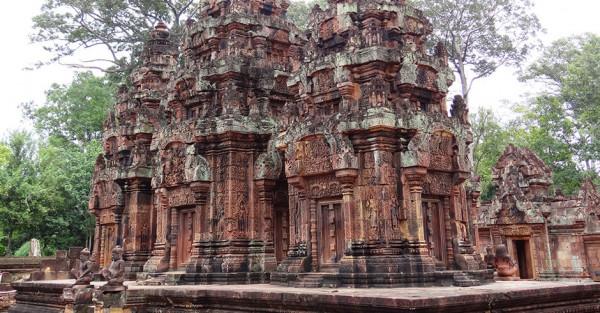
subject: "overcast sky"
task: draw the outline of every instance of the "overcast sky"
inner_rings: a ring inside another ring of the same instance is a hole
[[[31,18],[39,12],[43,0],[21,0],[9,2],[0,13],[0,18],[5,28],[0,60],[0,101],[1,106],[0,119],[0,136],[4,137],[10,130],[30,127],[22,117],[19,106],[22,103],[32,101],[43,104],[46,92],[52,83],[68,84],[74,73],[68,68],[54,65],[31,71],[23,69],[48,56],[40,46],[28,43],[32,25]],[[547,32],[541,37],[545,44],[558,38],[588,32],[600,34],[600,0],[533,0],[536,4],[536,12]],[[507,68],[499,71],[490,77],[476,82],[473,88],[470,100],[472,112],[479,106],[491,108],[504,116],[509,112],[510,105],[521,101],[525,93],[536,91],[534,87],[517,81],[514,69]]]

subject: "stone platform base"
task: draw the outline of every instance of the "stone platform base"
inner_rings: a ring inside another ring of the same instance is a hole
[[[600,284],[589,282],[560,282],[514,281],[512,282],[499,282],[473,287],[370,288],[366,289],[344,288],[292,288],[264,284],[252,285],[199,285],[177,286],[140,286],[133,282],[129,283],[126,298],[126,308],[132,312],[169,313],[206,312],[336,312],[344,313],[363,312],[432,312],[459,313],[492,312],[527,312],[558,313],[600,312]],[[32,282],[20,283],[13,286],[18,290],[17,303],[10,311],[31,313],[46,312],[58,312],[56,294],[42,296],[43,293],[61,290],[65,282]],[[31,292],[40,289],[35,298]]]
[[[8,312],[8,310],[11,306],[15,304],[15,296],[16,292],[12,290],[1,290],[4,288],[0,288],[0,313]]]
[[[493,272],[485,270],[467,272],[457,271],[440,271],[425,273],[398,273],[394,274],[386,273],[375,273],[371,274],[367,273],[317,273],[313,272],[307,273],[281,273],[279,272],[271,273],[271,284],[275,285],[293,287],[310,287],[314,288],[325,287],[331,288],[346,287],[364,288],[369,287],[382,288],[452,286],[467,287],[472,286],[476,286],[489,283],[493,281]]]

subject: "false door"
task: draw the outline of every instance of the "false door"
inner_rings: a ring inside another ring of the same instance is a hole
[[[320,222],[319,250],[321,258],[321,264],[328,264],[337,263],[342,258],[344,250],[344,236],[342,210],[342,206],[340,202],[332,202],[330,203],[323,203],[319,204]]]
[[[446,258],[445,222],[443,209],[441,205],[440,201],[435,201],[425,200],[423,203],[423,215],[426,228],[425,235],[432,255],[438,263],[444,263]]]
[[[194,228],[195,212],[192,208],[188,210],[181,210],[179,213],[179,229],[177,247],[177,268],[182,266],[189,261],[191,254],[194,232]]]

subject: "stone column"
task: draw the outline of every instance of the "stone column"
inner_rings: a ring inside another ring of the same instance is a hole
[[[96,214],[95,219],[95,226],[94,239],[94,243],[92,249],[92,258],[96,260],[96,262],[99,262],[100,254],[100,249],[101,233],[101,229],[100,216]]]
[[[425,230],[423,220],[422,199],[423,183],[428,170],[423,167],[413,167],[411,168],[406,168],[404,172],[409,188],[409,198],[407,220],[409,233],[408,238],[415,247],[414,253],[424,255],[429,254],[429,253],[425,239]]]
[[[342,187],[343,202],[342,206],[344,223],[345,245],[347,248],[353,240],[357,239],[356,233],[357,231],[357,221],[354,199],[354,186],[358,173],[358,169],[345,169],[336,171],[336,176]],[[362,223],[362,220],[358,221]]]
[[[319,258],[318,244],[317,223],[317,200],[312,198],[307,201],[309,201],[309,223],[310,231],[309,236],[311,256],[311,268],[313,272],[318,272]],[[305,202],[305,194],[301,194]]]
[[[122,209],[120,209],[119,212],[115,212],[115,222],[117,226],[117,234],[116,243],[109,243],[109,245],[118,245],[122,246],[123,244],[124,226],[122,221],[123,217],[122,213]]]
[[[194,193],[196,208],[196,213],[195,222],[196,228],[194,231],[194,237],[190,259],[186,267],[187,272],[192,273],[201,272],[202,268],[202,233],[209,233],[208,224],[210,223],[208,215],[208,202],[210,190],[210,182],[195,182],[190,185],[191,189]]]
[[[454,252],[452,240],[453,236],[452,235],[452,220],[450,214],[451,206],[449,197],[443,197],[443,210],[445,219],[446,245],[446,249],[447,257],[446,266],[448,267],[454,263]]]
[[[474,247],[478,247],[478,251],[483,251],[479,245],[479,241],[477,227],[477,219],[479,198],[481,193],[479,189],[473,189],[470,194],[471,196],[470,207],[468,228],[471,239]]]
[[[274,238],[273,231],[274,210],[273,209],[273,190],[275,186],[275,181],[266,179],[255,180],[258,193],[260,215],[259,213],[258,216],[262,216],[262,221],[259,222],[261,233],[257,234],[267,243],[273,243]]]
[[[104,264],[105,257],[104,252],[106,249],[106,245],[108,244],[106,241],[106,227],[101,227],[100,237],[101,236],[99,247],[98,258],[99,258],[97,261],[100,267],[104,267],[108,264]]]
[[[170,211],[170,235],[167,239],[170,243],[170,253],[169,266],[171,270],[177,270],[177,245],[179,226],[178,216],[178,212],[176,208],[171,208]]]
[[[261,219],[257,224],[256,234],[258,238],[255,239],[261,238],[264,242],[265,247],[265,251],[263,269],[270,272],[276,270],[277,262],[275,258],[274,226],[274,218],[275,220],[273,202],[274,195],[273,193],[276,182],[274,180],[264,179],[255,180],[255,184],[257,188],[259,203],[258,209],[261,213],[257,214]]]

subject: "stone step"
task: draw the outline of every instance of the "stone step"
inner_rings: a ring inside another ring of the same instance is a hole
[[[455,273],[453,277],[454,283],[455,286],[462,287],[469,287],[478,286],[481,284],[479,280],[472,279],[468,274],[464,273],[460,272],[462,273]]]

